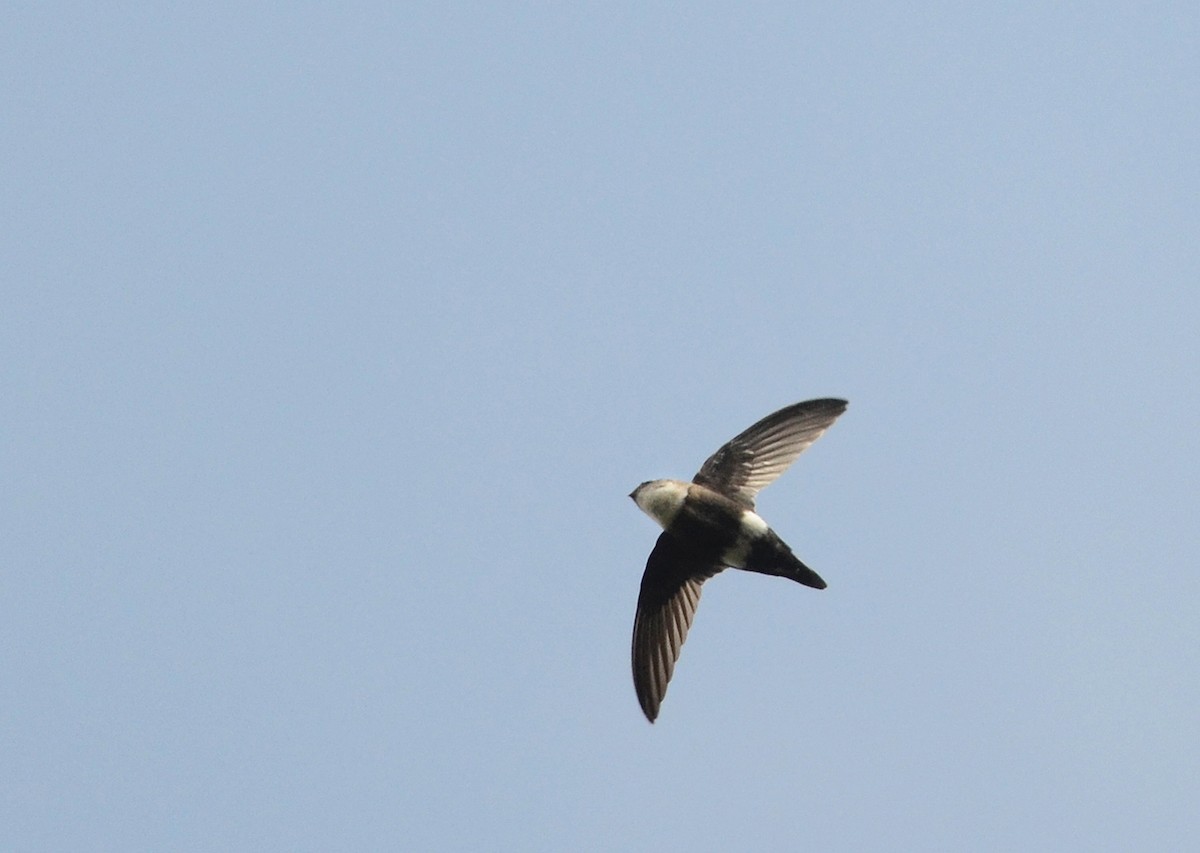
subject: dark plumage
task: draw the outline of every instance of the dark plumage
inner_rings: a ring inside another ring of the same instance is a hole
[[[645,481],[630,495],[641,508],[665,528],[649,557],[641,583],[632,641],[633,679],[639,702],[649,721],[654,722],[699,602],[702,582],[728,567],[784,577],[821,590],[826,582],[794,556],[788,545],[754,512],[756,493],[774,480],[837,419],[848,405],[843,399],[820,399],[794,404],[765,417],[721,447],[707,460],[690,483],[676,480]]]

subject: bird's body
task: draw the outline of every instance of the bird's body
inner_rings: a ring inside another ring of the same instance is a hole
[[[790,577],[815,588],[825,588],[825,583],[794,557],[788,547],[756,512],[705,486],[673,480],[658,480],[642,484],[632,495],[637,505],[690,550],[700,555],[714,555],[722,566]]]
[[[664,528],[643,574],[633,635],[632,654],[634,681],[639,701],[649,721],[654,722],[697,606],[702,582],[727,567],[784,577],[821,590],[827,584],[799,560],[755,510],[754,499],[758,491],[777,477],[845,411],[845,400],[823,399],[795,404],[766,417],[730,441],[707,460],[692,482],[666,479],[643,482],[630,496],[638,506]]]

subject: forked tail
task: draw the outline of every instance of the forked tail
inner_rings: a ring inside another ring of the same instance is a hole
[[[759,573],[787,578],[816,589],[823,589],[827,586],[824,580],[795,556],[787,544],[773,531],[769,531],[767,535],[758,540],[751,549],[745,569]]]

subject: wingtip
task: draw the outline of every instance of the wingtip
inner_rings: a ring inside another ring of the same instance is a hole
[[[639,696],[639,704],[644,715],[650,724],[654,724],[660,710],[651,703],[643,701],[643,697]]]

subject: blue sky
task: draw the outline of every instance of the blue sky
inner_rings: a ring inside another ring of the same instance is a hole
[[[1200,365],[1200,20],[1187,3],[834,5],[704,4],[233,4],[145,8],[44,4],[9,7],[0,30],[0,191],[2,435],[0,845],[7,849],[838,850],[1183,849],[1200,833],[1197,378]],[[657,530],[625,496],[645,478],[689,475],[727,438],[774,408],[819,395],[849,398],[847,415],[758,501],[763,514],[830,586],[824,591],[731,571],[710,582],[658,722],[648,726],[633,695],[627,650],[640,575]]]

